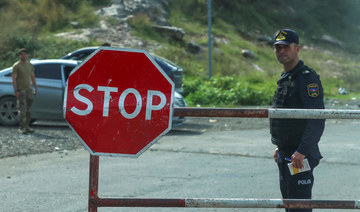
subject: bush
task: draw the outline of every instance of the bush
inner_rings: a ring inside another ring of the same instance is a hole
[[[273,94],[276,88],[276,83],[266,83],[262,82],[254,83],[250,83],[246,80],[239,80],[233,77],[225,77],[223,78],[213,78],[209,80],[204,78],[198,78],[185,81],[184,86],[184,94],[189,105],[193,106],[196,105],[219,106],[231,106],[254,105],[270,105],[271,103]]]

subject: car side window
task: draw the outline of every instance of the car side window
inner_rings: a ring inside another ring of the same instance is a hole
[[[71,72],[75,67],[76,66],[72,66],[66,65],[68,66],[64,66],[64,72],[65,82],[66,82]]]
[[[61,80],[61,65],[59,64],[37,64],[39,65],[34,65],[35,71],[35,76],[36,78],[51,79]]]

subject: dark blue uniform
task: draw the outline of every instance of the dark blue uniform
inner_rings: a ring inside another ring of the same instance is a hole
[[[314,181],[313,170],[318,164],[322,157],[318,147],[318,143],[323,132],[325,124],[325,120],[319,119],[270,119],[270,130],[272,143],[278,146],[278,163],[280,178],[280,187],[282,195],[284,199],[311,199],[311,192]],[[323,90],[320,79],[316,72],[304,65],[303,61],[300,60],[296,66],[291,71],[283,73],[278,83],[278,87],[274,95],[273,104],[273,108],[288,108],[311,109],[324,109],[323,94]],[[293,175],[290,174],[287,164],[291,163],[284,158],[290,158],[295,151],[297,151],[302,154],[308,159],[311,169],[311,171],[304,172]],[[285,211],[313,211],[310,209],[288,209]]]

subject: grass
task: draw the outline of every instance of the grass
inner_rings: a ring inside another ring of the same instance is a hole
[[[2,0],[0,4],[0,29],[7,29],[0,32],[0,50],[2,53],[0,56],[0,68],[5,68],[11,65],[18,59],[16,53],[21,48],[27,48],[32,57],[41,58],[56,58],[63,55],[65,47],[69,48],[66,52],[73,49],[81,44],[88,44],[83,42],[69,41],[65,41],[61,38],[56,38],[53,34],[59,31],[70,30],[72,29],[70,22],[75,21],[79,22],[80,27],[95,26],[100,19],[94,12],[94,6],[108,4],[111,0],[99,0],[95,1],[89,0],[35,0],[31,1],[11,0]],[[93,41],[88,42],[92,43]]]
[[[331,95],[327,96],[327,98],[337,100],[342,100],[346,101],[353,100],[360,100],[360,92],[354,92],[349,94],[343,95],[339,94],[335,95]]]

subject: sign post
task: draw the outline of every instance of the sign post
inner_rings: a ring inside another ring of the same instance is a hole
[[[66,86],[64,100],[64,116],[69,125],[90,153],[89,182],[89,201],[88,211],[97,212],[98,199],[99,155],[120,156],[128,156],[137,157],[171,129],[174,86],[173,82],[147,52],[142,50],[108,48],[104,47],[98,49],[81,64],[73,70],[68,79]]]

